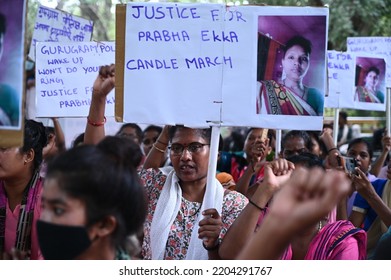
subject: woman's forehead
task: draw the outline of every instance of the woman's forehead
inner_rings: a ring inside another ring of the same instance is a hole
[[[367,143],[359,142],[357,143],[356,143],[350,147],[349,151],[361,152],[362,151],[368,152],[368,146],[365,144]]]
[[[198,129],[195,129],[183,127],[183,128],[177,128],[173,136],[173,139],[193,138],[204,138],[203,135],[202,131]]]

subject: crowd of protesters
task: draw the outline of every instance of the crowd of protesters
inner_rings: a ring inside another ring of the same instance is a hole
[[[391,219],[391,162],[388,162],[391,140],[386,131],[381,131],[379,156],[374,157],[373,145],[364,138],[352,138],[345,121],[338,132],[327,127],[322,131],[283,131],[280,152],[276,150],[276,131],[257,127],[233,128],[230,137],[220,137],[219,153],[215,178],[208,180],[208,166],[211,149],[211,129],[202,129],[183,126],[149,126],[143,130],[135,123],[125,123],[115,135],[105,135],[105,98],[115,85],[114,64],[101,67],[93,86],[93,93],[85,131],[77,138],[69,149],[65,148],[63,131],[55,118],[51,129],[34,120],[25,120],[23,147],[0,148],[0,257],[4,259],[144,259],[168,260],[215,259],[347,260],[391,259]],[[336,146],[333,140],[333,133],[340,134]],[[339,148],[344,144],[348,145],[345,152]]]

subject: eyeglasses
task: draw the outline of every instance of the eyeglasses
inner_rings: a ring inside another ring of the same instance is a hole
[[[187,145],[184,145],[176,143],[171,144],[171,145],[169,148],[172,154],[177,156],[182,154],[185,149],[192,154],[196,154],[201,152],[204,146],[208,146],[210,144],[205,144],[197,142],[194,142]]]

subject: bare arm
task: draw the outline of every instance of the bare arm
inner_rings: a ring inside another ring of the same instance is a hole
[[[372,166],[370,173],[376,176],[378,176],[382,167],[384,166],[384,163],[391,149],[391,137],[386,135],[382,138],[382,152],[376,160]]]
[[[324,131],[320,137],[320,139],[325,145],[328,152],[326,156],[326,168],[339,168],[339,166],[337,158],[340,154],[338,148],[334,145],[334,141],[330,132],[326,130],[327,131]]]
[[[169,136],[168,134],[170,126],[166,125],[163,129],[155,143],[154,143],[152,148],[146,157],[143,165],[143,169],[153,168],[157,169],[161,166],[161,162],[164,160],[167,149],[169,142]]]
[[[386,226],[389,227],[391,226],[391,209],[386,205],[382,199],[376,192],[372,185],[365,174],[358,168],[356,168],[358,175],[353,175],[354,179],[355,186],[358,192],[368,203],[371,207],[377,214]]]
[[[252,150],[253,158],[248,159],[249,163],[247,168],[243,174],[238,180],[236,184],[236,191],[237,191],[248,197],[248,191],[250,184],[251,179],[253,175],[258,173],[261,168],[265,163],[263,160],[265,160],[267,147],[269,143],[269,139],[266,139],[265,142],[258,141],[253,145]]]
[[[85,132],[84,141],[85,144],[96,144],[100,141],[105,137],[104,122],[105,124],[105,116],[106,98],[109,93],[114,88],[115,82],[115,65],[113,64],[109,66],[101,66],[99,73],[93,85],[93,91],[91,99],[91,103]]]
[[[52,118],[53,123],[55,132],[55,144],[57,148],[60,153],[66,150],[65,139],[65,137],[61,126],[57,118]]]
[[[279,189],[280,184],[290,176],[290,172],[294,167],[292,163],[290,163],[284,159],[280,159],[270,163],[265,166],[265,177],[262,182],[258,182],[259,186],[250,201],[231,226],[226,234],[220,247],[219,253],[222,259],[235,259],[238,255],[240,251],[254,233],[258,220],[262,214],[260,208],[265,208],[275,192]],[[280,174],[278,179],[275,174]]]
[[[344,175],[340,172],[335,171],[325,172],[319,169],[308,170],[300,168],[294,171],[288,182],[284,184],[279,192],[275,195],[269,211],[259,229],[250,239],[240,253],[237,259],[263,259],[267,260],[279,258],[291,240],[295,236],[321,219],[333,209],[344,194],[345,195],[349,188],[349,182]]]

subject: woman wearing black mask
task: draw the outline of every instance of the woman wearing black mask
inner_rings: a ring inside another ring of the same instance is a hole
[[[139,146],[122,138],[110,136],[105,138],[96,146],[84,145],[76,147],[60,155],[49,164],[42,197],[42,210],[41,217],[37,224],[39,244],[44,258],[61,260],[70,259],[128,259],[136,253],[129,251],[129,237],[138,233],[141,229],[145,218],[146,208],[144,190],[139,182],[135,167],[140,163],[142,156]]]

